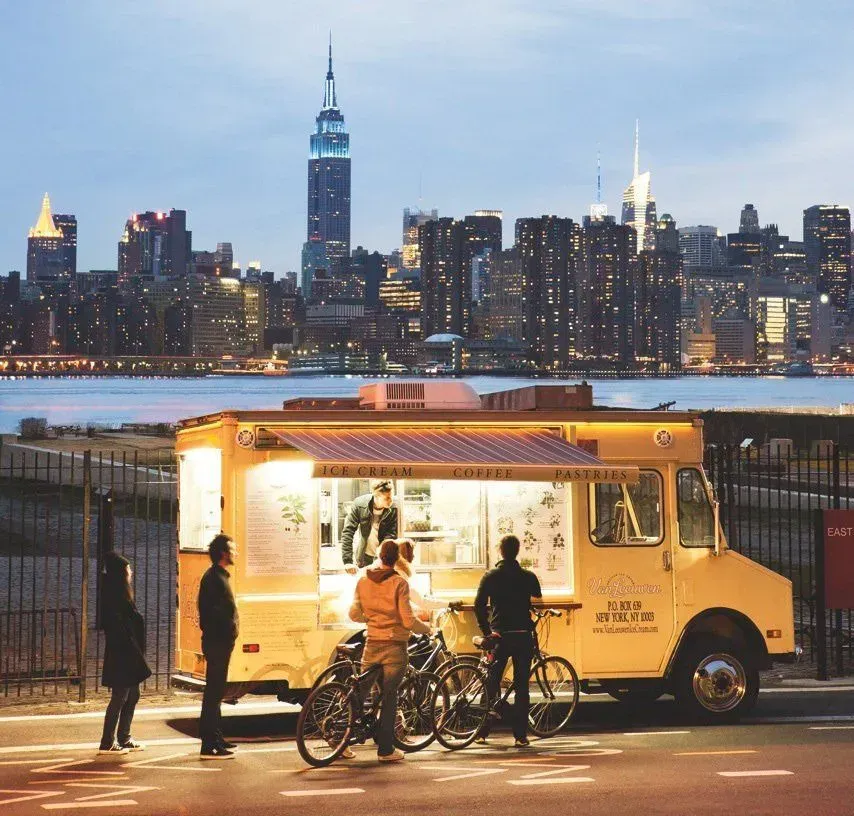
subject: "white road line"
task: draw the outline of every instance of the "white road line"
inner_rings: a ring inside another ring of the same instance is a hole
[[[505,772],[509,769],[502,768],[497,769],[485,769],[459,774],[444,777],[436,778],[432,781],[440,783],[444,782],[462,779],[478,777],[492,775]]]
[[[44,767],[32,769],[31,773],[36,774],[81,774],[85,776],[91,775],[102,776],[123,776],[123,771],[110,771],[82,769],[77,766],[92,764],[96,760],[88,759],[83,760],[67,761]],[[67,768],[71,770],[63,770]]]
[[[138,761],[121,763],[121,767],[128,768],[148,766],[155,763],[184,756],[191,756],[186,752],[181,752],[179,753],[170,754],[160,757],[154,757]]]
[[[717,775],[725,777],[758,777],[777,776],[794,775],[793,772],[786,770],[757,770],[753,771],[731,771],[717,772]]]
[[[689,734],[692,732],[688,730],[673,730],[671,731],[648,731],[628,732],[624,732],[622,736],[647,736],[670,735],[676,735]]]
[[[241,748],[237,753],[240,755],[251,753],[267,753],[290,752],[297,751],[296,746],[293,742],[287,745],[275,747],[251,748]]]
[[[339,795],[344,795],[364,793],[366,791],[361,788],[340,788],[336,789],[314,789],[298,791],[283,791],[279,794],[288,797],[318,796]]]
[[[223,706],[223,717],[234,716],[239,716],[246,711],[257,711],[268,710],[280,713],[298,713],[301,707],[290,703],[270,702],[261,702],[241,703],[236,706]],[[17,722],[84,719],[104,719],[104,710],[96,711],[79,712],[60,714],[13,715],[0,717],[0,723],[7,722]],[[182,714],[200,714],[201,701],[200,700],[198,704],[180,706],[148,708],[137,708],[134,717],[137,721],[140,717]]]
[[[109,807],[132,806],[139,804],[136,800],[130,799],[118,799],[118,800],[75,802],[62,803],[58,802],[40,805],[45,810],[71,809],[78,809],[96,807]]]
[[[20,802],[36,800],[53,796],[62,795],[65,791],[38,791],[28,790],[0,789],[0,794],[26,794],[24,795],[9,799],[0,799],[0,806]]]
[[[731,750],[709,751],[683,752],[672,754],[675,756],[701,756],[722,755],[745,754],[753,754],[758,752],[752,749],[746,749],[744,750]]]
[[[533,785],[556,784],[594,782],[596,779],[589,777],[568,777],[552,777],[541,779],[530,779],[508,780],[508,784],[520,786]]]
[[[807,730],[850,730],[854,729],[854,725],[832,725],[828,726],[812,726]]]
[[[162,769],[195,772],[219,772],[224,769],[221,767],[199,767],[191,765],[184,766],[160,765],[150,766],[156,770]]]
[[[523,779],[536,779],[546,777],[554,776],[561,773],[570,773],[574,771],[587,770],[591,767],[588,765],[570,765],[559,768],[554,768],[550,770],[531,774],[526,774],[521,777]]]
[[[792,724],[809,723],[836,722],[854,722],[854,715],[818,715],[816,716],[789,716],[754,718],[746,718],[741,721],[745,724]]]
[[[0,766],[22,765],[27,764],[27,765],[38,764],[50,764],[59,761],[59,758],[50,758],[48,759],[35,759],[13,760],[8,760],[0,761]]]
[[[22,753],[33,753],[55,751],[79,751],[86,750],[97,751],[99,744],[98,742],[80,743],[41,744],[4,747],[0,748],[0,755],[6,755]],[[200,740],[193,738],[162,738],[158,739],[146,740],[146,747],[178,745],[200,745]]]
[[[82,797],[78,797],[74,800],[79,802],[105,799],[115,795],[120,792],[125,795],[153,790],[160,790],[161,788],[154,786],[110,785],[91,783],[67,783],[65,787],[94,788],[105,788],[110,789],[105,793],[100,793]]]
[[[854,691],[854,686],[840,686],[814,687],[789,688],[770,688],[760,689],[760,693],[814,693],[841,692],[847,692]]]

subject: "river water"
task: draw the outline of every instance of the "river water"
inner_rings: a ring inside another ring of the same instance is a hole
[[[331,376],[255,377],[223,375],[198,378],[70,377],[44,378],[0,378],[0,433],[16,432],[19,419],[28,416],[46,417],[51,424],[97,424],[114,425],[124,422],[168,422],[227,409],[276,409],[286,399],[301,396],[349,396],[357,394],[359,386],[377,379],[358,376]],[[819,407],[835,410],[843,403],[854,403],[854,378],[824,376],[819,378],[689,376],[672,378],[590,379],[596,404],[648,409],[666,401],[676,400],[675,409]],[[465,379],[480,393],[502,390],[532,384],[574,384],[580,380],[535,380],[523,378],[478,376]]]

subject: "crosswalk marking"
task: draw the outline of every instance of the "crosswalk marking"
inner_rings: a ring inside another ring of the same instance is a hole
[[[786,770],[756,770],[752,771],[728,771],[718,772],[718,775],[725,777],[760,777],[775,776],[794,775],[793,772]]]
[[[6,799],[0,799],[0,806],[15,803],[35,800],[53,796],[62,795],[65,791],[40,791],[28,790],[6,789],[0,789],[0,794],[23,794],[22,796]]]

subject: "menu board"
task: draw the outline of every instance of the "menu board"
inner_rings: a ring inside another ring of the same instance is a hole
[[[500,558],[498,546],[503,535],[514,534],[519,538],[521,546],[519,557],[520,565],[537,573],[542,587],[567,588],[570,584],[570,570],[568,492],[563,483],[495,482],[488,485],[488,506],[490,563],[494,565]]]
[[[248,469],[246,479],[246,571],[248,576],[299,575],[313,574],[315,570],[313,557],[315,533],[317,526],[317,507],[315,482],[291,471],[285,463],[270,463]]]
[[[179,521],[179,545],[182,550],[206,551],[212,538],[221,531],[221,452],[217,449],[200,448],[186,451],[179,455],[179,496],[180,500]]]

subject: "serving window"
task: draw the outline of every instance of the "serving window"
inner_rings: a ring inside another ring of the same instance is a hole
[[[639,482],[631,485],[620,483],[601,483],[590,486],[591,506],[591,540],[598,546],[654,546],[662,542],[662,479],[656,471],[640,471]]]

